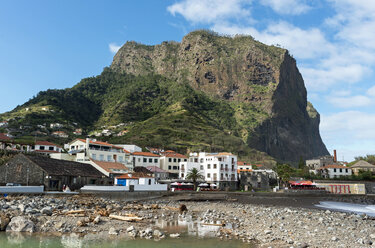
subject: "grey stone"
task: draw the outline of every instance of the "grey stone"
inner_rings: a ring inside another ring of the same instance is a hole
[[[51,216],[53,212],[51,207],[44,207],[41,211],[42,214],[44,215]]]
[[[108,234],[111,235],[118,235],[119,231],[117,230],[113,227],[112,226],[109,230]]]
[[[180,234],[179,233],[176,233],[168,235],[172,238],[179,238],[180,236]]]
[[[35,224],[29,219],[21,216],[17,216],[12,218],[6,229],[6,231],[23,232],[29,232],[31,233],[35,231]]]

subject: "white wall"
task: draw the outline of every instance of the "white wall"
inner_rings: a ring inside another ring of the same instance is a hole
[[[89,185],[85,185],[85,186],[81,188],[82,193],[83,192],[88,191],[109,191],[107,192],[129,191],[129,186],[101,186]],[[152,185],[134,185],[134,191],[167,191],[168,187],[168,185],[166,184],[154,184]]]

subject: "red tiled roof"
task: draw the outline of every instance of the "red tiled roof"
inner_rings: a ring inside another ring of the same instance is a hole
[[[116,176],[117,179],[140,179],[137,177],[133,176],[129,173],[130,174],[123,174],[119,176]]]
[[[165,153],[164,156],[166,157],[181,158],[189,158],[186,156],[175,152],[173,153]]]
[[[317,169],[320,170],[332,168],[341,168],[350,169],[350,167],[348,167],[340,165],[328,165],[324,166]]]
[[[131,172],[133,173],[128,173],[117,176],[116,177],[116,178],[121,179],[131,179],[148,178],[154,178],[151,176],[149,176],[143,173],[135,172]]]
[[[10,138],[3,133],[0,133],[0,140],[10,140]]]
[[[36,141],[35,145],[40,145],[53,146],[60,147],[61,149],[61,147],[55,144],[48,141]]]
[[[252,164],[242,161],[237,161],[237,165],[240,166],[250,165],[249,166]]]
[[[121,147],[119,147],[109,143],[100,141],[94,141],[90,140],[89,143],[91,144],[100,145],[107,146],[118,149],[121,149],[129,153],[129,152],[124,149]],[[75,139],[80,141],[86,143],[86,140],[82,139]]]
[[[132,155],[136,156],[140,156],[155,157],[159,157],[161,156],[150,152],[133,152]]]
[[[177,153],[175,151],[171,150],[166,150],[165,153]]]
[[[108,172],[113,173],[111,172],[116,172],[111,170],[113,169],[126,170],[129,170],[124,164],[116,162],[108,162],[104,161],[92,160],[93,162]]]

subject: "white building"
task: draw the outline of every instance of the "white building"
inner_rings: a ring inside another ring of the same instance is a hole
[[[176,152],[171,150],[166,150],[168,151],[163,152],[160,158],[160,168],[171,173],[174,173],[179,174],[180,170],[180,166],[179,163],[182,162],[187,162],[188,158],[187,156],[177,153]]]
[[[50,128],[62,128],[64,125],[60,123],[51,123],[50,126]]]
[[[179,175],[181,179],[186,179],[186,176],[192,168],[198,169],[204,177],[204,180],[209,183],[214,183],[220,188],[235,187],[238,179],[237,174],[237,156],[230,153],[225,152],[219,153],[209,153],[201,152],[199,153],[191,153],[189,158],[187,162],[180,162],[180,175]]]
[[[130,153],[125,150],[121,147],[118,147],[112,144],[105,142],[87,139],[86,140],[82,139],[76,139],[68,144],[69,150],[69,154],[75,157],[75,161],[80,162],[89,162],[90,160],[110,162],[115,162],[123,164],[128,168],[132,168],[132,164],[130,156]]]
[[[142,148],[138,146],[129,144],[115,144],[115,146],[121,147],[130,152],[131,153],[138,152],[142,152]]]
[[[145,175],[142,175],[138,173],[127,173],[116,177],[115,180],[115,185],[121,185],[125,186],[134,185],[153,185],[157,184],[157,183],[153,177]]]
[[[36,141],[34,145],[31,147],[31,151],[39,153],[47,154],[56,153],[61,153],[62,149],[61,147],[53,143],[46,141]]]
[[[154,154],[150,152],[134,152],[132,153],[133,163],[134,167],[138,167],[140,166],[145,167],[152,166],[156,166],[160,168],[160,155]]]
[[[331,165],[334,164],[335,161],[333,156],[323,156],[323,157],[312,159],[306,160],[306,165],[309,169],[314,170],[327,165]]]
[[[319,174],[326,178],[330,178],[331,179],[335,178],[339,178],[343,176],[351,176],[352,174],[352,169],[349,167],[347,167],[339,165],[327,165],[317,169],[318,173]]]

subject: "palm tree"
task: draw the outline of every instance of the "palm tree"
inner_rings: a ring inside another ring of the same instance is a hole
[[[200,171],[196,168],[192,168],[192,170],[191,168],[186,176],[186,179],[191,180],[192,180],[194,185],[194,189],[196,189],[196,183],[198,179],[204,179],[204,175],[202,175]]]

